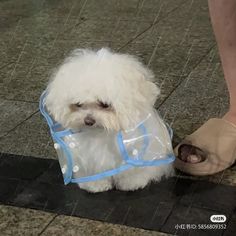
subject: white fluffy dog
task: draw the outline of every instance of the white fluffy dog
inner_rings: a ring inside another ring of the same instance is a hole
[[[90,159],[87,162],[87,169],[95,169],[99,172],[107,168],[113,167],[114,161],[117,158],[108,146],[103,144],[105,139],[104,133],[115,132],[122,130],[126,130],[136,125],[147,111],[152,109],[156,99],[160,92],[158,88],[152,81],[154,77],[152,72],[134,57],[130,55],[114,53],[104,48],[97,51],[78,49],[73,52],[57,70],[51,80],[48,87],[48,94],[46,100],[46,107],[55,120],[60,123],[63,127],[76,130],[81,129],[87,129],[90,131],[84,136],[82,145],[87,148],[87,152]],[[121,190],[134,190],[145,187],[151,180],[158,181],[164,176],[169,176],[174,172],[171,164],[158,167],[136,167],[113,176],[101,180],[79,184],[81,188],[91,192],[99,192],[108,190],[114,187]],[[99,129],[103,131],[103,136],[98,134]],[[101,160],[106,160],[103,165],[100,164]]]

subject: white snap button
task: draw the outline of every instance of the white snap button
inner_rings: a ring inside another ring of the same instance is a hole
[[[135,148],[132,152],[132,153],[135,157],[138,153],[138,150],[136,149]]]
[[[70,143],[69,144],[70,149],[71,148],[75,148],[75,144],[76,143],[72,142]]]
[[[73,172],[78,172],[79,170],[79,168],[76,164],[73,168]]]
[[[61,170],[64,175],[66,172],[66,167],[67,169],[66,165],[64,165]]]
[[[54,147],[55,149],[59,149],[60,147],[61,146],[57,143],[54,143]]]

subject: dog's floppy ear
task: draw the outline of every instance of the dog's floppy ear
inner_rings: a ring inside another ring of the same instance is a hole
[[[139,67],[139,74],[140,74],[138,83],[139,87],[139,91],[148,103],[152,106],[153,106],[157,98],[160,94],[160,90],[158,86],[154,83],[154,75],[152,71],[145,66],[142,65],[141,69],[141,71]]]
[[[154,105],[157,98],[160,94],[160,90],[157,85],[153,82],[148,80],[144,80],[146,81],[143,81],[143,90],[142,92],[147,101],[149,101],[152,106]]]

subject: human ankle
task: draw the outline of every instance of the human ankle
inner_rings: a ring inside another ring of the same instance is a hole
[[[236,111],[229,111],[223,116],[223,120],[224,119],[236,125]]]

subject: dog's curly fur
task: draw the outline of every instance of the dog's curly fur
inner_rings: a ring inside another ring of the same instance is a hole
[[[76,49],[65,61],[54,74],[48,86],[48,94],[46,100],[46,107],[55,120],[60,123],[63,127],[77,130],[83,128],[94,129],[101,128],[107,132],[112,132],[120,130],[126,130],[136,125],[149,110],[152,109],[155,102],[160,91],[153,81],[154,77],[153,73],[146,67],[135,57],[130,55],[114,53],[108,49],[103,48],[96,51],[84,49]],[[104,191],[110,189],[114,186],[119,189],[124,190],[133,190],[144,187],[152,180],[160,180],[163,175],[169,176],[172,172],[172,167],[169,165],[159,167],[154,167],[136,168],[106,179],[94,182],[80,184],[80,187],[92,192]],[[89,143],[95,137],[92,136],[83,141]],[[96,165],[99,160],[94,157],[92,165]],[[111,154],[103,150],[101,155],[109,155]],[[101,145],[99,149],[104,149]]]

